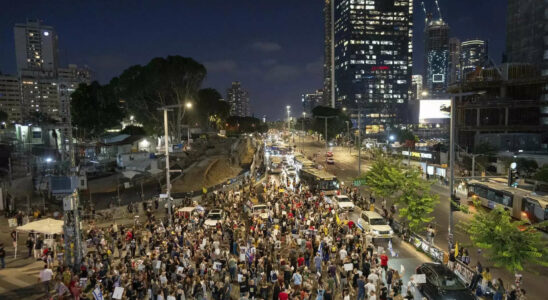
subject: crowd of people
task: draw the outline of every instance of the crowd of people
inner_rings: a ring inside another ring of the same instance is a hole
[[[115,224],[89,226],[84,233],[87,247],[87,254],[76,271],[62,265],[46,263],[40,277],[46,289],[53,288],[59,299],[142,299],[165,300],[200,299],[327,299],[421,299],[412,283],[408,286],[403,283],[403,269],[388,267],[388,251],[380,247],[351,220],[347,212],[339,211],[320,194],[312,192],[307,186],[290,184],[268,177],[258,185],[248,179],[240,187],[212,193],[201,203],[206,209],[192,209],[189,214],[180,213],[176,207],[170,215],[157,212],[158,205],[147,205],[142,220],[129,225]],[[206,225],[207,211],[214,208],[223,208],[225,215],[213,226]],[[258,211],[251,209],[258,203],[265,203],[269,209]],[[348,188],[347,195],[355,200],[359,199],[358,193]]]

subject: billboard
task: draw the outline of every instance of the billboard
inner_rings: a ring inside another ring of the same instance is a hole
[[[438,123],[443,122],[443,119],[450,119],[450,108],[451,100],[447,99],[439,100],[423,99],[425,100],[420,100],[419,115],[419,123]]]

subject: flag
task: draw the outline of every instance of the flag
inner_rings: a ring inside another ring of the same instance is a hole
[[[322,255],[323,246],[323,242],[320,242],[320,245],[319,245],[317,253],[320,254],[320,257],[324,258],[322,257],[323,253]]]
[[[95,300],[103,300],[103,295],[101,290],[99,286],[97,286],[93,291],[92,293],[94,297]]]
[[[338,215],[338,212],[335,216],[336,218],[336,222],[339,226],[341,223],[341,221]]]
[[[459,242],[456,242],[455,247],[455,257],[457,257],[459,252],[458,243]]]

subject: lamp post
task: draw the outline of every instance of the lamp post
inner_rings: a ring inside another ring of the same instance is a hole
[[[350,148],[351,149],[349,141],[350,141],[350,136],[349,125],[349,121],[345,121],[345,122],[347,126],[347,142],[349,147],[349,152],[351,152],[351,151]]]
[[[288,131],[290,131],[290,110],[291,106],[289,105],[286,106],[287,113],[288,127]]]
[[[168,214],[169,214],[168,218],[170,227],[172,224],[172,199],[170,194],[171,190],[170,173],[169,152],[169,148],[168,117],[168,111],[172,111],[174,107],[177,108],[184,107],[183,114],[183,118],[187,108],[193,106],[188,101],[185,105],[181,104],[173,105],[168,105],[157,109],[163,111],[164,119],[164,135],[165,143],[166,169],[166,190],[168,209]]]
[[[182,118],[180,119],[183,119],[186,112],[186,109],[189,108],[189,109],[192,108],[192,104],[191,102],[187,102],[184,107],[183,112]],[[190,129],[189,131],[190,124],[188,124],[187,127],[187,145],[191,144],[190,143]]]
[[[303,112],[302,115],[303,115],[302,122],[302,132],[303,130],[301,137],[301,147],[304,152],[304,137],[305,133],[304,126],[304,121],[306,117],[306,112]]]
[[[461,101],[463,96],[468,96],[484,94],[486,91],[480,91],[476,92],[472,92],[458,93],[452,94],[451,100],[450,115],[450,147],[449,151],[450,159],[450,168],[449,191],[450,195],[449,202],[449,213],[448,236],[448,247],[450,252],[453,246],[453,234],[454,230],[453,217],[453,206],[452,201],[456,201],[456,194],[454,188],[454,182],[455,152],[455,139],[456,131],[455,133],[456,111],[456,99],[458,96]]]

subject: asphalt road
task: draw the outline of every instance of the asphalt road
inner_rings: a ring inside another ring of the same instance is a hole
[[[453,212],[454,228],[454,241],[458,242],[460,247],[468,248],[471,258],[470,266],[475,266],[479,260],[484,267],[489,267],[494,278],[501,277],[506,284],[513,283],[515,276],[508,271],[502,268],[495,267],[490,263],[479,253],[477,249],[470,247],[471,243],[469,237],[459,225],[467,222],[474,216],[460,212]],[[350,152],[348,147],[337,146],[335,147],[328,147],[328,151],[332,151],[334,155],[335,164],[331,165],[326,165],[328,170],[339,178],[340,181],[350,184],[354,178],[358,175],[358,165],[357,150],[353,148]],[[442,249],[448,249],[449,207],[449,188],[438,184],[433,184],[431,189],[435,193],[439,195],[439,201],[433,213],[435,219],[434,223],[436,230],[435,244]],[[523,287],[525,288],[530,299],[547,299],[543,293],[546,289],[546,282],[548,282],[548,267],[543,267],[539,265],[529,265],[525,267],[526,271],[522,272],[523,276]],[[300,138],[296,138],[297,151],[304,151],[305,156],[311,156],[315,153],[319,154],[316,162],[321,163],[325,163],[325,144],[314,140],[312,137],[306,137],[302,143]],[[366,155],[362,154],[361,169],[362,173],[369,169],[370,161],[366,160]],[[467,197],[463,194],[459,194],[460,198]],[[387,206],[391,205],[390,201],[387,201]]]

